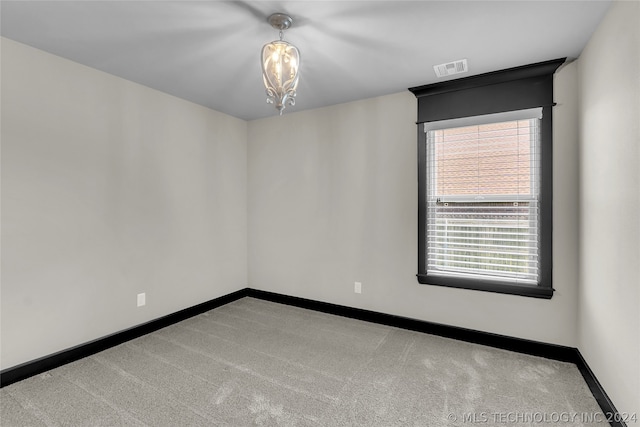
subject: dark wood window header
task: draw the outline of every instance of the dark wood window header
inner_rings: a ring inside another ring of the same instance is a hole
[[[454,80],[416,87],[408,89],[418,98],[418,123],[525,109],[534,106],[553,106],[553,97],[552,88],[554,71],[565,62],[566,58],[553,60]]]

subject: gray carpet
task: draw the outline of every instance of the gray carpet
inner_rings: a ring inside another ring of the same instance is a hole
[[[126,425],[166,426],[217,425],[240,426],[257,425],[368,426],[555,425],[607,425],[589,421],[589,416],[597,422],[600,409],[575,365],[525,355],[248,298],[243,299],[92,356],[3,388],[0,392],[2,426],[65,425],[69,426]]]

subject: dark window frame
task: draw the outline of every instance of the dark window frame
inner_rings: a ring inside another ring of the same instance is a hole
[[[552,138],[553,74],[565,62],[566,58],[553,60],[424,86],[409,88],[418,101],[418,225],[418,283],[451,287],[550,299],[553,295],[552,278],[552,221],[553,143]],[[527,109],[542,107],[541,140],[540,235],[540,279],[537,285],[515,284],[489,280],[427,275],[426,263],[427,253],[426,234],[427,208],[427,177],[426,134],[423,129],[422,123]]]

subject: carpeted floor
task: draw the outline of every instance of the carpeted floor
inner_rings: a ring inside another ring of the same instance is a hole
[[[2,426],[64,425],[68,426],[127,425],[165,426],[218,425],[238,426],[259,425],[367,426],[556,425],[602,425],[599,408],[575,365],[316,312],[250,298],[244,298],[232,303],[92,356],[3,388],[0,392]]]

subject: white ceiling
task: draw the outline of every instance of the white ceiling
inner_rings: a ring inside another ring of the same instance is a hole
[[[444,80],[435,76],[433,65],[467,58],[470,72],[449,79],[564,57],[577,58],[611,3],[595,0],[547,1],[237,1],[0,1],[1,32],[3,36],[240,118],[249,120],[278,114],[272,105],[266,104],[259,60],[262,45],[279,37],[265,19],[273,12],[286,12],[295,22],[284,38],[300,49],[302,59],[296,106],[286,108],[286,113],[404,91],[408,88]]]

